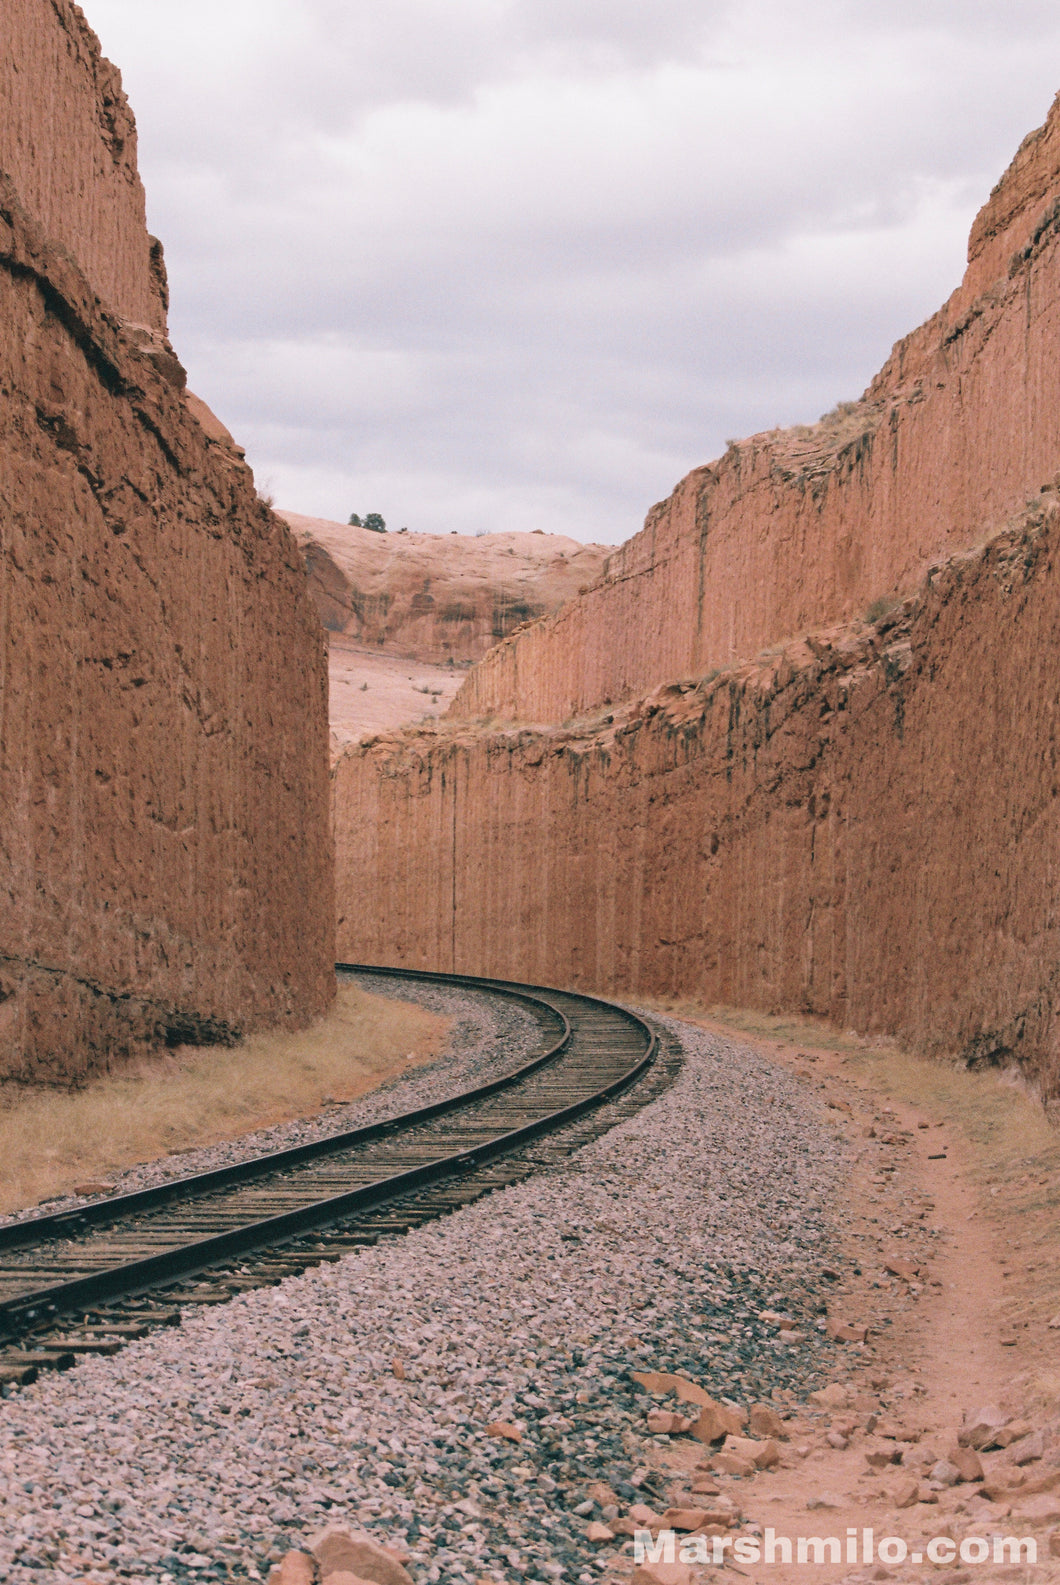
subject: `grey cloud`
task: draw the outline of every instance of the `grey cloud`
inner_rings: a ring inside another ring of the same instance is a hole
[[[173,288],[172,331],[195,385],[247,443],[253,463],[292,508],[345,516],[356,500],[439,531],[520,521],[547,509],[551,527],[621,538],[686,469],[717,454],[729,435],[809,418],[862,389],[897,337],[933,310],[958,280],[968,223],[1024,134],[1049,108],[1060,27],[1053,5],[898,0],[884,9],[857,1],[679,0],[650,9],[640,0],[253,0],[88,1],[89,15],[122,68],[138,116],[151,222],[165,240]]]

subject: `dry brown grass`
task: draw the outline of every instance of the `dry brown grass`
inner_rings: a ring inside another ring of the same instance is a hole
[[[352,1100],[399,1073],[433,1058],[444,1045],[450,1021],[419,1007],[369,993],[347,982],[340,984],[332,1010],[307,1030],[296,1034],[273,1032],[254,1035],[232,1048],[181,1047],[117,1075],[103,1077],[74,1092],[59,1092],[9,1084],[0,1086],[0,1211],[10,1211],[71,1190],[79,1183],[102,1180],[134,1164],[190,1148],[213,1144],[317,1110],[326,1096],[338,1101]]]
[[[990,1069],[971,1071],[956,1063],[919,1057],[900,1049],[895,1042],[843,1032],[820,1020],[723,1007],[708,1007],[688,1001],[656,1003],[662,1009],[694,1020],[704,1020],[771,1041],[832,1051],[842,1057],[847,1077],[894,1098],[938,1114],[958,1126],[971,1150],[976,1178],[989,1186],[1007,1178],[1017,1178],[1031,1172],[1060,1171],[1060,1136],[1047,1119],[1037,1099],[1026,1090],[1015,1073]]]

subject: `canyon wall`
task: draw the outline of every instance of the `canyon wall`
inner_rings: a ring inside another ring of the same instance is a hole
[[[481,658],[493,644],[527,622],[552,612],[600,576],[607,554],[606,548],[540,532],[511,532],[474,536],[379,532],[283,512],[305,555],[311,592],[325,627],[356,645],[434,665],[468,664]]]
[[[665,684],[645,698],[571,728],[477,730],[456,722],[354,746],[334,770],[340,953],[345,958],[499,975],[632,996],[694,997],[702,1002],[808,1012],[860,1030],[893,1033],[918,1051],[957,1053],[973,1064],[1019,1061],[1047,1098],[1060,1098],[1060,690],[1060,500],[1050,488],[1020,524],[934,570],[919,591],[877,619],[819,631],[699,683]],[[363,907],[362,877],[371,876],[372,906]]]
[[[468,677],[450,711],[457,716],[554,723],[606,701],[618,701],[674,677],[700,674],[824,624],[855,619],[883,596],[912,593],[931,562],[978,543],[999,527],[1060,463],[1060,404],[1056,399],[1056,370],[1060,360],[1060,100],[1043,127],[1028,137],[972,228],[965,279],[943,309],[900,344],[860,402],[845,404],[817,426],[770,432],[732,446],[718,462],[690,473],[648,516],[644,529],[611,557],[601,582],[553,616],[503,643]]]
[[[966,279],[941,313],[900,345],[860,403],[844,405],[815,428],[758,436],[690,475],[609,563],[601,582],[557,612],[498,645],[468,676],[445,721],[351,746],[334,767],[339,952],[346,958],[500,975],[610,992],[807,1013],[976,1064],[1017,1062],[1049,1102],[1060,1103],[1060,740],[1060,543],[1060,111],[1055,105],[1044,128],[1027,139],[973,228]]]
[[[3,25],[0,34],[0,167],[51,243],[69,253],[103,301],[124,319],[164,333],[168,308],[161,245],[146,232],[144,194],[136,163],[136,127],[116,68],[101,55],[99,45],[80,8],[69,0],[3,0]]]
[[[184,372],[166,339],[161,255],[145,232],[131,116],[119,83],[77,7],[60,0],[5,0],[0,125],[0,834],[0,1076],[71,1081],[166,1042],[230,1040],[249,1025],[307,1022],[333,995],[333,894],[327,804],[326,654],[300,554],[284,524],[259,502],[250,473],[223,426],[186,390]]]

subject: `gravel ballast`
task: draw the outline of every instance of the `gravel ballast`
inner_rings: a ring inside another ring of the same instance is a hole
[[[597,1580],[617,1549],[585,1541],[589,1482],[604,1480],[626,1501],[653,1499],[652,1480],[644,1465],[646,1400],[627,1372],[647,1368],[686,1372],[719,1397],[747,1403],[784,1388],[800,1397],[829,1378],[836,1354],[816,1325],[836,1262],[831,1208],[842,1199],[842,1146],[812,1090],[746,1047],[665,1019],[687,1052],[682,1074],[665,1094],[551,1171],[479,1201],[456,1214],[215,1310],[185,1310],[185,1324],[21,1390],[3,1403],[0,1576],[13,1582],[114,1577],[143,1582],[251,1578],[325,1522],[351,1522],[409,1550],[416,1581]],[[803,1341],[785,1345],[758,1313],[779,1305],[797,1321]],[[486,1434],[491,1421],[513,1422],[523,1434],[519,1444]]]

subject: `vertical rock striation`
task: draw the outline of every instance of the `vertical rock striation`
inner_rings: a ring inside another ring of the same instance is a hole
[[[860,617],[877,598],[913,592],[930,563],[981,542],[1050,477],[1060,461],[1060,405],[1056,398],[1056,371],[1060,358],[1060,99],[1042,128],[1028,136],[972,228],[965,279],[938,314],[901,342],[860,401],[843,405],[815,426],[766,433],[732,446],[718,462],[692,472],[648,516],[644,529],[611,557],[602,582],[552,616],[499,645],[466,680],[450,711],[459,716],[556,723],[583,709],[629,697],[670,678],[724,666],[813,627]]]
[[[327,814],[326,656],[299,554],[285,526],[258,501],[250,471],[225,430],[185,388],[184,373],[165,336],[165,292],[160,250],[145,231],[132,118],[117,78],[78,8],[62,0],[2,0],[0,147],[0,1075],[72,1080],[161,1042],[228,1040],[250,1024],[307,1022],[333,994],[332,874]]]
[[[919,1050],[962,1055],[970,1064],[1020,1062],[1048,1098],[1060,1099],[1060,771],[1060,698],[1055,681],[1060,639],[1060,498],[1050,489],[1020,524],[934,571],[918,593],[878,619],[816,632],[702,681],[670,684],[573,728],[487,730],[453,722],[348,748],[334,770],[340,953],[357,959],[496,975],[627,995],[693,996],[708,1003],[812,1013],[861,1030],[895,1033]],[[371,876],[372,906],[365,909],[358,882]]]

